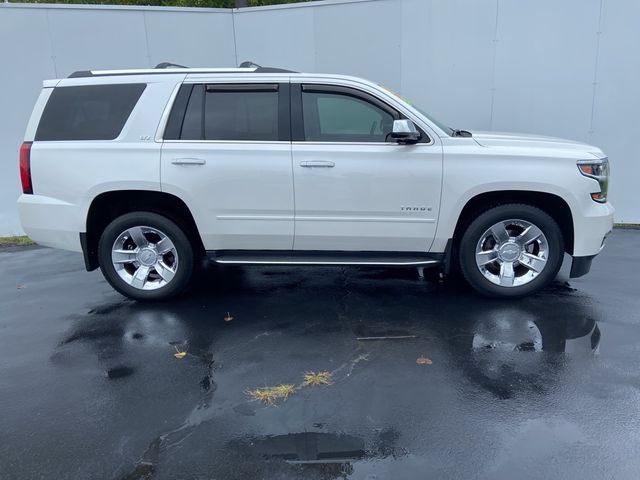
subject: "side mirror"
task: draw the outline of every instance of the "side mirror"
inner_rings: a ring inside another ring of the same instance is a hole
[[[415,144],[420,140],[421,136],[414,123],[408,119],[401,119],[399,120],[394,120],[391,134],[390,135],[398,144]]]

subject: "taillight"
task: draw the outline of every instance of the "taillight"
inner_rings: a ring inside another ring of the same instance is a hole
[[[32,142],[25,142],[21,144],[20,149],[19,161],[20,175],[22,186],[23,193],[28,194],[33,194],[33,189],[31,175],[30,157],[30,153]]]

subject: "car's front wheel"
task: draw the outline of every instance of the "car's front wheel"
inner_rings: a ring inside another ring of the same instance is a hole
[[[127,297],[139,300],[159,300],[171,297],[179,293],[187,286],[192,274],[194,263],[194,256],[192,246],[182,229],[172,221],[165,217],[151,212],[133,212],[118,217],[107,226],[101,236],[98,247],[99,263],[103,274],[112,287]]]
[[[463,234],[459,247],[459,259],[462,272],[469,284],[479,292],[489,296],[500,297],[521,297],[535,292],[547,285],[555,278],[561,266],[564,252],[564,244],[561,231],[554,219],[545,212],[531,205],[519,204],[507,204],[492,208],[482,213],[469,224]]]

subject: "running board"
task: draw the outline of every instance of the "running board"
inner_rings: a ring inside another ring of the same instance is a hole
[[[277,251],[215,251],[207,253],[212,261],[221,264],[273,265],[326,265],[381,266],[409,266],[418,267],[437,266],[442,264],[441,254],[435,254],[415,253],[411,252],[403,253],[375,252],[307,252]]]

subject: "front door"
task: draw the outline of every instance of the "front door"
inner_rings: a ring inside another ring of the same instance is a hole
[[[402,114],[372,95],[350,87],[323,85],[292,85],[292,102],[294,137],[292,147],[295,193],[295,250],[384,251],[427,252],[434,238],[440,199],[442,170],[442,148],[437,138],[431,138],[423,131],[421,141],[414,145],[402,145],[388,140],[394,119],[401,118]]]
[[[266,83],[234,84],[214,83],[198,83],[192,85],[186,84],[181,87],[168,122],[161,154],[161,183],[163,191],[174,194],[185,201],[193,214],[207,250],[291,250],[293,245],[294,219],[293,175],[291,168],[291,148],[289,126],[289,84]],[[184,113],[174,115],[175,108]]]

